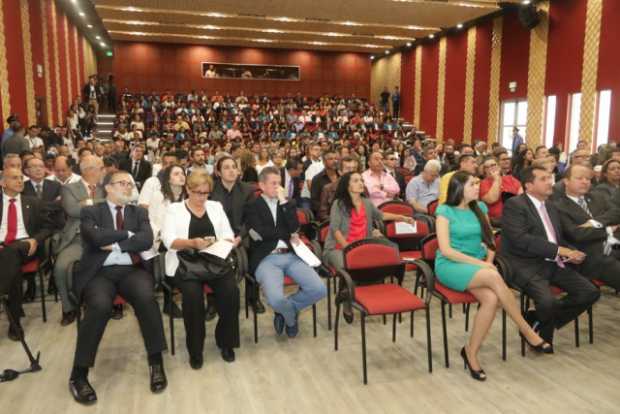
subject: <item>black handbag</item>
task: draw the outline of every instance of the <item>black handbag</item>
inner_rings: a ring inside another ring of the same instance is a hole
[[[179,261],[179,266],[178,271],[182,280],[197,280],[204,283],[218,279],[234,276],[234,269],[232,263],[228,260],[206,253],[192,249],[179,251],[177,254]]]

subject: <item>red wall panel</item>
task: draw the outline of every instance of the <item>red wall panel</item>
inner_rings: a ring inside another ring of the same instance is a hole
[[[516,13],[510,13],[504,17],[502,40],[502,51],[500,75],[500,101],[512,99],[523,99],[527,98],[528,65],[529,63],[529,47],[530,31],[524,28],[519,21]],[[508,82],[517,81],[517,90],[513,93],[508,90]]]
[[[68,48],[70,64],[69,73],[71,77],[71,82],[73,86],[72,90],[73,94],[70,98],[70,103],[74,102],[76,98],[79,94],[80,89],[80,85],[78,77],[78,68],[76,58],[76,52],[75,35],[76,29],[70,21],[68,24]]]
[[[402,52],[401,59],[401,85],[400,89],[401,95],[400,112],[400,116],[411,123],[413,121],[414,101],[415,75],[415,51],[410,49]]]
[[[99,72],[105,75],[111,71],[115,76],[117,86],[121,92],[124,88],[141,91],[184,91],[205,89],[210,94],[216,91],[225,94],[237,95],[242,90],[247,94],[266,93],[272,95],[283,95],[299,92],[304,95],[317,96],[324,94],[355,95],[369,99],[370,87],[370,60],[367,54],[292,50],[246,48],[154,43],[116,42],[114,46],[113,70],[109,70],[110,60],[104,59],[99,60]],[[204,79],[201,73],[201,64],[205,61],[236,63],[300,65],[301,81],[238,80],[232,79]]]
[[[32,121],[27,118],[27,109],[25,89],[25,69],[23,45],[21,37],[21,17],[20,4],[19,0],[8,0],[3,2],[4,23],[5,27],[5,38],[9,88],[11,109],[12,113],[18,114],[22,123],[25,125]]]
[[[41,10],[41,2],[37,1],[29,2],[30,25],[32,52],[33,77],[35,92],[35,97],[41,97],[45,96],[45,78],[37,76],[37,64],[44,68],[43,42],[42,27],[41,21],[42,17]],[[44,73],[43,76],[50,76]]]
[[[59,68],[55,63],[55,57],[58,53],[54,53],[53,32],[56,28],[56,25],[53,19],[52,9],[56,7],[54,2],[45,2],[47,22],[47,27],[48,57],[49,61],[48,63],[49,73],[45,74],[50,77],[52,112],[52,120],[53,124],[57,124],[61,121],[58,118],[58,105],[57,97],[60,89],[56,82],[56,75]],[[59,63],[62,64],[62,62],[59,58]],[[57,8],[55,12],[59,12]]]
[[[422,71],[421,102],[420,127],[426,134],[434,137],[436,132],[437,110],[438,65],[439,51],[439,42],[423,45],[421,54],[422,56]]]
[[[554,135],[556,143],[565,141],[568,95],[581,91],[581,83],[585,28],[586,10],[586,2],[581,0],[567,0],[551,3],[549,15],[549,27],[547,57],[546,86],[545,96],[557,95],[556,112],[556,118]]]
[[[464,120],[465,88],[467,49],[467,31],[462,31],[456,35],[447,37],[445,80],[445,101],[444,124],[444,135],[445,139],[453,139],[457,142],[461,142],[463,138]]]
[[[493,22],[489,21],[478,26],[476,30],[476,60],[474,74],[474,82],[472,132],[472,140],[488,140],[488,123],[489,101],[492,44]]]
[[[616,0],[603,0],[603,12],[601,26],[601,31],[599,57],[598,88],[600,90],[612,89],[611,116],[611,121],[609,134],[610,140],[620,142],[620,76],[618,71],[620,67],[619,38],[620,40],[620,2]]]

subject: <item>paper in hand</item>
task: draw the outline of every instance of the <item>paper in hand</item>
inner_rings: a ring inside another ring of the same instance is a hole
[[[250,237],[253,241],[261,241],[263,240],[259,233],[257,233],[254,229],[250,229],[248,233]]]
[[[321,265],[321,261],[317,257],[306,245],[306,244],[300,241],[298,244],[292,243],[291,244],[296,255],[311,267],[317,267]]]
[[[206,248],[201,250],[200,252],[205,253],[211,254],[218,257],[222,259],[226,259],[234,247],[234,245],[231,241],[225,240],[220,240],[215,242]]]
[[[414,224],[410,224],[406,222],[396,222],[395,225],[395,231],[397,235],[404,234],[408,234],[417,233],[417,229],[415,221]]]

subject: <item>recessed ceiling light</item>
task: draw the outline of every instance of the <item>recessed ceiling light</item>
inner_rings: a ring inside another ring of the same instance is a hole
[[[87,26],[90,30],[91,28],[92,30],[93,26],[92,24],[88,24]]]
[[[406,45],[407,47],[411,47],[412,45],[412,43],[411,42],[407,42]]]
[[[524,5],[528,5],[532,2],[529,0],[523,0],[522,3]]]
[[[102,47],[106,47],[106,44],[104,42],[100,42],[100,44]]]
[[[375,58],[374,54],[373,56],[372,54],[370,57],[371,60],[374,60]]]
[[[78,14],[82,17],[85,17],[85,13],[80,11]]]
[[[458,23],[456,27],[459,29],[463,28],[463,24],[462,23]]]
[[[101,36],[97,35],[96,38],[98,40],[102,39],[101,38]]]
[[[435,36],[434,34],[430,34],[429,37],[429,38],[433,39]]]
[[[384,52],[386,55],[389,54],[389,50],[385,50]]]

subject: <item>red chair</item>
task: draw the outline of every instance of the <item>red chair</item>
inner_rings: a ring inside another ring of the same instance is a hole
[[[379,210],[385,213],[389,213],[402,215],[413,218],[415,214],[414,208],[408,203],[401,201],[395,200],[391,200],[383,203],[378,206]]]
[[[429,202],[427,206],[428,214],[432,216],[435,216],[436,210],[439,204],[439,202],[438,200],[434,200],[430,202]]]
[[[399,246],[400,256],[402,260],[406,262],[406,271],[415,271],[417,268],[414,261],[421,259],[422,255],[421,248],[421,241],[430,234],[430,229],[426,220],[416,219],[415,222],[416,230],[415,232],[403,234],[403,233],[398,234],[396,231],[396,222],[387,222],[385,226],[386,235],[389,240],[395,243]]]
[[[366,336],[366,316],[384,315],[393,314],[392,341],[396,341],[396,315],[407,312],[411,312],[411,326],[410,333],[413,338],[413,315],[415,311],[424,309],[426,314],[428,369],[432,373],[432,361],[430,323],[430,311],[429,307],[430,295],[424,300],[401,286],[405,271],[405,266],[401,261],[397,250],[387,240],[373,239],[366,239],[351,243],[343,250],[345,269],[337,271],[343,290],[338,294],[334,334],[334,347],[338,351],[338,334],[340,307],[344,301],[350,300],[353,308],[360,312],[361,319],[363,383],[367,385]],[[395,277],[399,284],[383,283],[387,277]],[[419,266],[427,266],[422,262]]]
[[[41,294],[41,301],[42,313],[43,323],[47,322],[46,301],[45,295],[44,272],[43,270],[44,266],[39,258],[35,258],[24,264],[21,268],[21,274],[36,274],[38,277],[40,286]]]
[[[437,252],[439,248],[437,239],[435,234],[432,234],[422,241],[422,258],[428,266],[420,269],[418,274],[421,278],[416,284],[416,288],[421,285],[426,286],[430,294],[435,295],[441,302],[442,324],[445,365],[449,367],[448,343],[447,332],[446,313],[445,309],[446,305],[465,305],[465,313],[466,317],[465,324],[465,330],[468,331],[469,311],[471,303],[478,303],[477,299],[469,292],[461,292],[450,289],[437,280],[434,276],[434,263]],[[506,341],[505,336],[505,318],[503,318],[502,331],[502,359],[506,359],[505,345]]]

